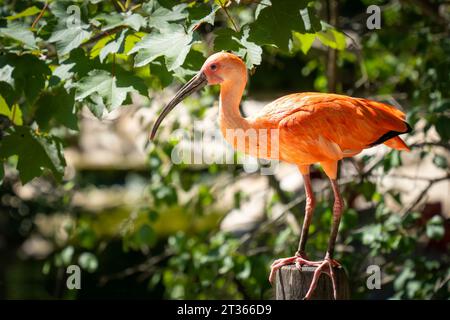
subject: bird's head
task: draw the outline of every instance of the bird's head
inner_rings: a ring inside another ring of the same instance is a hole
[[[212,55],[205,61],[199,72],[178,91],[172,99],[163,109],[154,124],[150,135],[150,139],[153,140],[159,127],[163,120],[172,109],[188,96],[208,85],[224,85],[237,82],[244,83],[246,82],[247,73],[245,64],[240,58],[233,54],[225,52],[220,52]]]

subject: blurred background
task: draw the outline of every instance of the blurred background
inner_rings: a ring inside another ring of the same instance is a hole
[[[209,54],[224,49],[239,52],[230,41],[231,30],[237,34],[247,25],[254,26],[257,11],[269,10],[267,2],[247,1],[186,1],[188,15],[194,15],[192,8],[213,10],[214,16],[195,24],[196,44],[192,46],[181,69],[171,70],[163,55],[148,65],[132,68],[135,57],[116,51],[99,60],[99,52],[108,42],[85,40],[90,44],[71,48],[69,60],[81,56],[93,63],[112,63],[140,78],[148,89],[148,94],[133,93],[114,110],[98,110],[75,94],[77,130],[46,120],[52,126],[46,128],[30,115],[28,123],[33,130],[47,131],[59,139],[64,147],[66,166],[61,182],[48,171],[24,184],[16,168],[18,158],[3,155],[4,175],[0,190],[0,299],[84,299],[106,297],[170,299],[271,299],[274,295],[268,280],[269,268],[274,259],[291,255],[296,251],[304,207],[303,181],[295,166],[279,164],[275,175],[262,175],[259,170],[248,174],[241,164],[175,164],[170,160],[173,150],[180,147],[180,139],[171,133],[174,129],[216,131],[218,87],[208,88],[187,100],[168,117],[154,144],[144,147],[155,116],[183,82],[190,78]],[[450,2],[443,0],[337,1],[311,1],[309,7],[319,19],[336,28],[310,33],[293,33],[288,51],[258,42],[257,34],[253,36],[253,49],[241,38],[250,75],[241,111],[248,116],[281,95],[303,91],[335,92],[382,101],[403,110],[414,131],[402,137],[411,148],[411,153],[399,152],[380,145],[341,163],[341,183],[346,206],[339,234],[336,257],[347,270],[353,299],[448,299],[450,272],[450,94]],[[173,14],[183,12],[178,2],[156,1],[0,1],[0,15],[5,17],[22,12],[32,5],[36,7],[35,14],[18,18],[38,29],[35,33],[47,42],[44,60],[55,76],[55,66],[63,67],[58,40],[52,41],[46,30],[56,24],[51,20],[57,9],[57,3],[81,5],[84,19],[93,25],[94,16],[102,23],[116,11],[134,10],[143,15],[164,9]],[[321,258],[325,252],[331,224],[332,197],[326,177],[320,167],[314,167],[312,174],[313,187],[318,199],[307,247],[311,259]],[[368,265],[380,265],[382,273],[381,290],[369,290],[366,285]],[[66,267],[73,264],[80,265],[82,273],[80,290],[68,290]],[[380,10],[380,29],[369,29],[367,7],[376,4]],[[1,38],[2,57],[16,52],[8,41]],[[212,142],[201,145],[203,149],[224,152]],[[163,15],[162,21],[182,24],[189,16],[172,20]],[[25,102],[18,100],[24,114],[23,125],[27,120]],[[55,41],[59,61],[50,55]],[[9,26],[10,20],[2,17],[2,27]],[[42,17],[36,23],[36,18],[47,4]],[[0,71],[0,80],[7,81]]]

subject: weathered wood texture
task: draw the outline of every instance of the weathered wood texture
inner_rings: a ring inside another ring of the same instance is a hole
[[[284,266],[277,272],[276,279],[276,300],[302,300],[306,294],[313,278],[315,267],[307,266],[302,267],[302,271],[298,270],[294,265],[287,265],[289,266]],[[331,278],[325,274],[321,274],[316,288],[312,296],[311,300],[329,300],[333,299],[333,290]],[[333,268],[336,276],[337,290],[337,299],[342,300],[349,299],[350,295],[350,292],[347,275],[342,267]]]

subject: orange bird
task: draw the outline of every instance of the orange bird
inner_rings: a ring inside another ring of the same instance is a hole
[[[294,256],[277,260],[272,264],[269,279],[272,282],[278,269],[285,265],[294,264],[301,270],[302,265],[316,266],[312,282],[305,298],[310,299],[320,275],[323,271],[331,277],[336,300],[336,282],[333,268],[340,265],[333,257],[335,244],[343,208],[343,202],[337,181],[338,161],[346,157],[351,157],[366,149],[382,143],[394,149],[409,151],[408,147],[398,135],[410,132],[411,128],[405,121],[404,113],[393,107],[379,102],[335,94],[309,92],[291,94],[280,98],[267,105],[254,116],[244,118],[241,114],[239,108],[243,92],[247,82],[247,73],[246,66],[240,58],[230,53],[222,52],[212,55],[206,60],[199,73],[181,88],[174,97],[164,108],[154,125],[149,139],[153,139],[159,126],[166,115],[183,99],[206,85],[220,85],[219,121],[221,130],[227,141],[238,150],[262,158],[278,159],[297,165],[303,177],[306,197],[305,214],[298,249]],[[310,166],[315,163],[319,163],[330,180],[334,198],[332,225],[327,251],[322,261],[310,261],[304,251],[315,203],[310,177]],[[263,138],[259,134],[255,140],[248,132],[260,132],[264,130],[277,133],[273,135],[268,133]]]

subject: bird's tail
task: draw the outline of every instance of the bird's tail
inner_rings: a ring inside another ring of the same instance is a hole
[[[409,147],[405,144],[405,143],[400,137],[396,136],[396,137],[390,139],[384,142],[385,145],[389,147],[394,149],[406,151],[410,151]]]

